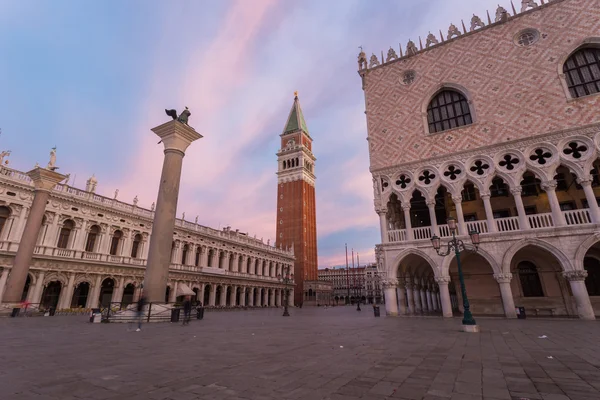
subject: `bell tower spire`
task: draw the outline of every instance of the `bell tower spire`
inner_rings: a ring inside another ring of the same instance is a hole
[[[298,92],[294,92],[294,100],[283,130],[281,134],[281,147],[277,154],[278,160],[278,175],[276,246],[294,247],[296,259],[294,269],[295,286],[294,291],[295,305],[303,302],[304,281],[318,281],[315,189],[315,163],[316,159],[312,152],[312,140],[300,105]]]

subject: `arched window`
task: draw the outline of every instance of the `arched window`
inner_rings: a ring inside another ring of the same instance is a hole
[[[586,287],[588,292],[589,296],[600,296],[600,261],[595,258],[587,257],[584,260],[584,269],[587,271],[588,275],[585,280]]]
[[[467,100],[462,94],[454,90],[445,89],[438,93],[430,102],[427,109],[427,116],[430,133],[439,132],[466,125],[472,124],[472,118]]]
[[[600,92],[600,48],[582,48],[569,57],[563,66],[563,70],[570,93],[573,98],[581,97]]]
[[[131,251],[131,257],[134,258],[138,258],[138,254],[141,242],[142,242],[142,235],[140,234],[136,234],[133,241]]]
[[[100,227],[96,225],[93,225],[90,229],[87,237],[85,251],[88,252],[94,252],[96,247],[96,243],[98,236],[100,233]]]
[[[519,263],[517,268],[524,297],[543,297],[544,295],[540,279],[538,273],[537,268],[532,262],[524,261]]]
[[[10,208],[1,205],[0,210],[0,236],[2,232],[3,231],[7,221],[11,214],[11,212]]]
[[[63,224],[63,226],[60,231],[58,240],[57,247],[60,248],[66,249],[69,243],[69,239],[72,231],[74,227],[74,222],[71,220],[66,220]]]
[[[112,255],[117,255],[117,251],[119,250],[119,244],[123,235],[122,231],[118,230],[116,230],[113,234],[111,241],[111,244],[109,254]]]
[[[182,265],[186,265],[187,256],[189,251],[189,245],[187,244],[186,243],[183,247],[182,252],[181,263]]]

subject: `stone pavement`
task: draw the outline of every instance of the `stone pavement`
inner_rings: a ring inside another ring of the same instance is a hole
[[[573,320],[525,320],[479,319],[481,334],[467,334],[459,331],[460,319],[445,320],[432,317],[374,318],[370,306],[359,313],[352,307],[338,307],[330,309],[316,308],[292,309],[290,318],[281,317],[281,310],[207,313],[204,321],[194,321],[187,327],[167,323],[146,325],[141,332],[130,331],[124,324],[90,324],[82,317],[0,318],[0,400],[41,399],[178,399],[399,399],[505,400],[522,398],[550,400],[600,400],[600,322]]]

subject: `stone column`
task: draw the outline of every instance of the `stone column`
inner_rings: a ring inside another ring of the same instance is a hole
[[[216,295],[216,289],[217,285],[215,284],[211,284],[209,295],[209,304],[210,306],[214,306],[215,305]]]
[[[405,282],[406,293],[408,308],[408,314],[415,314],[415,307],[414,298],[413,294],[414,294],[413,290],[412,283],[407,282],[406,284]]]
[[[510,190],[515,202],[518,214],[520,229],[523,230],[530,229],[529,221],[526,215],[522,200],[521,194],[523,189],[519,186]]]
[[[68,282],[66,287],[62,287],[57,308],[62,309],[70,308],[70,304],[73,296],[75,274],[70,272]]]
[[[413,287],[413,297],[415,305],[415,313],[422,313],[423,311],[421,303],[420,290],[420,285],[418,284],[414,284]]]
[[[85,250],[85,246],[87,235],[87,229],[88,221],[84,219],[81,224],[80,228],[78,228],[78,233],[76,242],[74,246],[75,251],[76,250],[83,251]]]
[[[512,273],[504,273],[500,274],[494,274],[494,278],[495,278],[499,285],[501,295],[503,304],[504,311],[507,318],[517,318],[512,290],[510,285],[513,277]]]
[[[124,289],[124,285],[125,279],[124,277],[120,277],[118,283],[118,287],[114,288],[111,300],[111,303],[120,303],[122,300]]]
[[[164,300],[169,268],[169,258],[172,244],[183,158],[187,147],[194,141],[203,137],[192,128],[176,120],[172,120],[151,130],[159,136],[164,146],[164,159],[152,229],[148,258],[145,274],[144,282],[146,294],[149,302],[159,302]]]
[[[546,192],[551,209],[554,226],[566,226],[566,221],[564,215],[561,210],[555,190],[556,190],[557,184],[555,180],[552,180],[542,183],[541,188]]]
[[[59,220],[60,216],[59,213],[54,213],[53,219],[51,224],[47,230],[46,235],[44,239],[43,245],[49,247],[55,247],[57,243],[58,238],[59,224]],[[30,218],[31,216],[31,209],[30,211]],[[28,217],[28,222],[30,219]],[[33,210],[33,204],[32,207]],[[27,222],[26,225],[27,228]],[[43,220],[43,215],[42,218]],[[25,230],[24,233],[25,235]]]
[[[283,289],[280,289],[278,293],[278,307],[284,306],[283,305]]]
[[[406,235],[406,240],[409,241],[414,239],[411,223],[410,208],[410,202],[406,203],[402,203],[402,207],[404,214],[405,225]]]
[[[432,293],[432,299],[435,312],[436,311],[440,311],[440,306],[439,306],[437,289],[434,286],[434,289]]]
[[[57,183],[65,179],[65,175],[60,174],[43,168],[38,167],[26,173],[31,179],[34,185],[34,197],[29,216],[26,221],[24,230],[5,289],[3,301],[6,303],[19,303],[26,281],[34,250],[39,233],[47,202],[51,191]]]
[[[464,216],[462,206],[462,196],[454,196],[453,195],[452,200],[455,206],[456,216],[457,214],[457,220],[458,234],[460,235],[464,235],[468,234],[466,225],[464,220]]]
[[[433,303],[431,290],[428,288],[426,292],[427,303],[429,312],[431,312],[435,311]]]
[[[421,292],[420,290],[422,309],[423,313],[426,313],[430,311],[429,307],[428,306],[426,292],[426,287],[423,285],[421,285]]]
[[[99,303],[99,298],[101,289],[102,281],[102,276],[100,275],[96,275],[96,280],[93,287],[91,291],[91,302],[89,302],[90,306],[90,308],[97,308]]]
[[[390,281],[382,283],[384,291],[386,312],[386,315],[391,316],[398,316],[398,304],[396,292],[397,283]]]
[[[399,315],[403,315],[407,314],[406,298],[405,293],[405,289],[403,281],[399,281],[397,289],[398,306],[399,310],[398,309]]]
[[[436,215],[435,212],[435,207],[436,201],[434,200],[427,200],[426,204],[427,204],[429,211],[430,218],[431,224],[431,236],[435,235],[439,236],[437,221]]]
[[[42,271],[38,273],[38,275],[35,287],[33,293],[31,297],[31,303],[35,304],[40,303],[42,294],[43,292],[44,286],[43,282],[45,277],[45,273],[46,272]]]
[[[588,274],[586,270],[575,270],[563,272],[563,276],[569,281],[574,298],[575,298],[578,314],[581,319],[591,320],[595,320],[595,316],[585,284],[585,279]]]
[[[248,288],[248,306],[254,306],[254,293],[255,289],[253,288]]]
[[[266,287],[263,291],[263,295],[262,304],[264,306],[268,306],[269,292],[269,291]]]
[[[294,301],[294,290],[292,287],[289,291],[288,301],[288,305],[289,307],[293,307],[295,306]]]
[[[19,242],[20,236],[25,224],[27,215],[28,209],[26,206],[22,206],[20,212],[18,220],[15,229],[12,230],[10,235],[9,240],[13,242]],[[0,294],[0,298],[1,300],[1,296]]]
[[[203,303],[204,303],[205,286],[206,286],[203,282],[201,285],[200,283],[200,288],[198,293],[198,297],[197,300]]]
[[[444,277],[439,277],[435,278],[436,281],[439,287],[439,292],[441,305],[442,309],[443,317],[452,318],[453,315],[451,302],[448,287],[449,282],[450,284],[450,277],[446,276],[442,276]]]
[[[8,268],[4,268],[2,271],[2,275],[0,277],[0,305],[2,300],[6,284],[9,273],[9,269]]]
[[[177,294],[178,281],[174,281],[173,283],[173,287],[172,287],[170,292],[169,293],[169,297],[168,301],[171,303],[172,303],[176,302]],[[166,288],[165,286],[165,290],[166,292]],[[163,297],[164,299],[164,295],[163,293]]]
[[[219,259],[219,250],[217,249],[213,249],[213,251],[211,259],[211,268],[213,268],[218,269],[220,260]]]
[[[583,180],[577,179],[578,182],[583,188],[589,208],[590,216],[592,223],[600,223],[600,209],[598,206],[597,202],[592,186],[592,180],[589,178]]]
[[[380,231],[382,243],[386,243],[389,242],[387,225],[387,221],[386,217],[387,213],[387,209],[383,209],[377,210],[377,214],[379,215],[380,223]]]
[[[491,204],[490,197],[491,197],[490,193],[480,193],[480,198],[483,200],[486,217],[488,228],[488,232],[491,233],[497,232],[497,229],[493,215],[493,210]]]
[[[227,286],[222,286],[222,289],[219,302],[221,306],[226,306],[227,304]]]
[[[273,289],[271,289],[271,293],[270,304],[271,307],[275,306],[275,290]]]

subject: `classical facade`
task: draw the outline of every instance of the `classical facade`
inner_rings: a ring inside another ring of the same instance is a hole
[[[315,187],[315,163],[316,159],[312,152],[312,139],[309,133],[300,105],[297,93],[281,136],[281,148],[277,154],[278,160],[278,180],[276,222],[276,247],[292,248],[296,257],[294,266],[295,294],[294,303],[299,305],[303,302],[308,290],[304,285],[304,281],[317,281],[317,245]]]
[[[364,303],[372,304],[375,303],[379,304],[383,301],[382,282],[380,274],[378,272],[376,264],[367,264],[369,265],[352,268],[339,267],[320,269],[318,272],[320,281],[330,283],[333,291],[333,301],[337,304],[342,304],[353,303],[358,299]]]
[[[138,299],[143,281],[154,212],[137,206],[137,198],[130,204],[95,194],[97,180],[91,177],[85,191],[61,183],[52,190],[46,209],[22,299],[46,309],[50,307],[61,309],[107,306],[111,303],[130,304]],[[294,256],[291,250],[276,248],[229,228],[219,231],[177,218],[174,233],[165,302],[175,302],[179,295],[194,290],[196,299],[208,306],[283,306],[284,286],[278,279],[284,269],[293,270]],[[33,188],[30,178],[21,172],[3,166],[0,171],[0,300],[4,290],[33,199]]]
[[[380,270],[385,274],[384,289],[388,315],[440,311],[446,318],[463,311],[454,255],[438,256],[429,239],[436,234],[444,244],[451,235],[446,223],[448,216],[458,220],[458,234],[468,248],[461,257],[472,313],[516,317],[515,306],[523,306],[529,315],[560,315],[594,319],[600,312],[600,214],[598,204],[600,193],[599,164],[600,150],[600,0],[556,0],[552,1],[523,1],[520,9],[499,7],[491,18],[473,17],[469,27],[451,25],[446,35],[428,35],[424,44],[409,42],[404,50],[390,49],[385,57],[358,55],[359,71],[365,96],[371,171],[373,177],[374,203],[380,222],[382,243],[375,248]],[[481,245],[477,248],[470,244],[468,232],[480,231]]]

